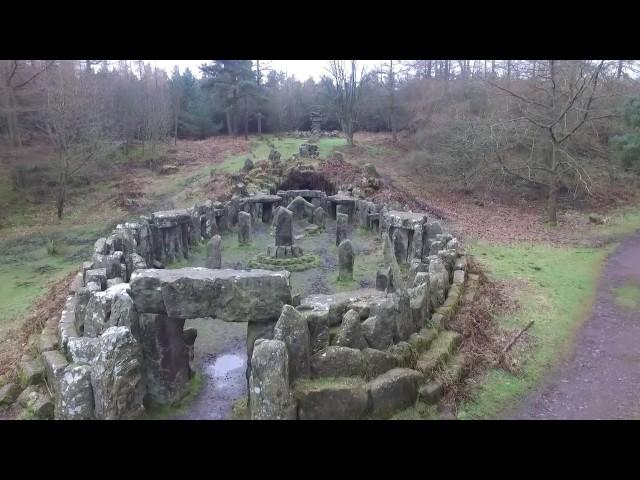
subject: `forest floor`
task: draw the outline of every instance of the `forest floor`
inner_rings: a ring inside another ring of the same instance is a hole
[[[402,137],[393,145],[388,134],[356,134],[356,147],[347,148],[342,139],[323,139],[320,148],[322,157],[340,149],[347,161],[356,165],[373,162],[386,184],[380,195],[408,202],[418,201],[419,208],[443,218],[453,233],[457,235],[516,308],[495,314],[495,322],[508,333],[514,333],[534,319],[534,325],[513,348],[509,368],[491,368],[467,380],[467,393],[456,406],[458,418],[499,418],[522,398],[535,391],[548,373],[567,358],[594,301],[600,302],[601,289],[596,290],[604,261],[620,239],[640,228],[640,218],[633,193],[622,192],[617,202],[578,208],[563,205],[556,228],[544,222],[543,203],[524,195],[489,192],[466,193],[454,183],[426,175],[403,160],[412,148],[410,139]],[[46,166],[52,152],[41,146],[28,147],[20,155],[3,152],[0,162],[0,380],[17,359],[29,333],[50,316],[59,314],[61,293],[81,262],[89,257],[95,240],[121,222],[160,209],[180,208],[230,192],[225,174],[240,169],[245,158],[264,159],[273,145],[286,156],[296,151],[299,144],[307,140],[285,137],[243,138],[216,137],[200,141],[179,141],[177,145],[165,145],[153,155],[136,151],[110,160],[110,168],[99,168],[88,174],[90,182],[72,186],[64,220],[55,219],[53,188],[32,188],[19,192],[12,188],[9,172],[12,164],[28,159],[31,165]],[[627,303],[635,302],[634,286],[625,284],[615,291]],[[153,166],[159,164],[177,165],[178,174],[161,176]],[[587,216],[594,211],[605,215],[606,224],[594,226]]]

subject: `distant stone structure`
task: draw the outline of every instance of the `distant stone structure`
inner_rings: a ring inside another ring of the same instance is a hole
[[[314,110],[310,113],[311,125],[311,130],[312,136],[317,137],[321,136],[321,127],[322,117],[320,111]]]

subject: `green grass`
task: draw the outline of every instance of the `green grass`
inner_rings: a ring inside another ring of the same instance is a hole
[[[515,332],[532,320],[536,323],[527,331],[531,342],[523,355],[520,371],[516,376],[501,369],[490,369],[483,377],[474,392],[471,400],[462,404],[459,413],[460,419],[489,418],[498,416],[540,382],[544,374],[570,349],[575,332],[590,309],[597,280],[604,259],[614,246],[598,249],[558,247],[526,244],[507,246],[479,243],[469,246],[468,251],[487,267],[494,278],[501,280],[520,280],[525,282],[523,287],[513,288],[512,293],[519,299],[520,307],[514,314],[500,317],[496,319],[500,326]]]
[[[258,137],[250,137],[250,152],[232,156],[226,159],[223,163],[220,168],[223,172],[230,173],[239,171],[244,166],[245,158],[250,158],[254,161],[267,160],[272,147],[280,152],[282,160],[288,159],[294,154],[298,153],[300,144],[308,143],[308,139],[285,138],[278,139],[275,135],[266,135],[261,139]],[[317,143],[320,157],[325,157],[331,154],[335,148],[346,145],[345,139],[339,138],[321,138]]]
[[[637,310],[640,306],[640,285],[633,282],[629,282],[620,287],[613,288],[616,304],[623,308],[630,310]]]
[[[439,416],[435,405],[428,405],[418,401],[415,405],[394,414],[390,419],[393,420],[438,420]]]
[[[637,205],[632,206],[627,206],[616,210],[606,215],[607,220],[604,225],[599,225],[595,227],[596,232],[606,235],[616,236],[620,236],[632,233],[640,228],[640,210]]]
[[[29,235],[0,242],[0,330],[9,326],[27,314],[39,296],[46,292],[50,285],[81,266],[82,262],[90,257],[93,244],[105,229],[105,225],[89,225],[49,231],[46,235]],[[57,253],[52,255],[47,251],[50,239],[56,244]]]

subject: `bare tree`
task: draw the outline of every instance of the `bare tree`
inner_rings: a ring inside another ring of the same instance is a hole
[[[62,218],[64,214],[68,182],[95,157],[104,128],[101,124],[101,115],[96,100],[95,84],[89,74],[81,75],[76,61],[62,61],[57,63],[55,68],[50,69],[46,86],[46,106],[42,122],[39,126],[49,137],[54,146],[58,159],[58,191],[56,205],[58,219]]]
[[[14,147],[18,147],[22,146],[22,140],[19,125],[19,96],[21,92],[52,65],[54,61],[48,61],[41,65],[37,65],[41,62],[30,62],[15,60],[4,60],[0,62],[0,73],[2,77],[0,84],[0,98],[2,99],[1,108],[6,117],[9,140],[9,144]]]
[[[491,136],[495,144],[495,156],[505,172],[517,178],[544,188],[547,192],[547,214],[549,222],[553,225],[557,225],[557,211],[558,193],[562,186],[562,176],[570,172],[586,182],[588,175],[578,160],[569,151],[566,147],[567,142],[587,121],[612,115],[597,115],[595,102],[599,79],[605,61],[563,61],[549,60],[543,73],[541,62],[537,64],[538,76],[531,80],[526,91],[519,92],[494,82],[487,83],[517,100],[521,116],[492,127]],[[505,124],[512,126],[519,124],[521,119],[534,127],[542,138],[543,156],[542,161],[537,162],[533,151],[526,163],[515,165],[504,147],[507,129],[503,129],[502,136],[498,133]],[[507,65],[507,82],[509,82],[510,68],[510,61]]]
[[[342,129],[346,137],[348,145],[352,146],[356,120],[357,120],[357,108],[359,97],[361,83],[363,76],[363,70],[358,76],[357,65],[357,61],[353,60],[349,62],[336,60],[331,60],[329,63],[329,70],[333,78],[336,112]]]

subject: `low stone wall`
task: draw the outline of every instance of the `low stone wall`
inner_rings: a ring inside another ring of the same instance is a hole
[[[249,335],[250,348],[249,405],[251,419],[343,419],[388,418],[396,412],[412,406],[418,401],[434,403],[441,397],[443,386],[435,374],[449,364],[459,377],[464,372],[464,360],[454,352],[462,339],[459,333],[447,330],[447,322],[455,311],[464,288],[466,267],[466,258],[454,243],[451,248],[413,261],[408,284],[394,292],[369,289],[326,295],[313,295],[303,298],[297,307],[285,305],[277,322],[269,329],[263,325],[259,334]],[[446,240],[447,236],[432,240],[436,242]]]

